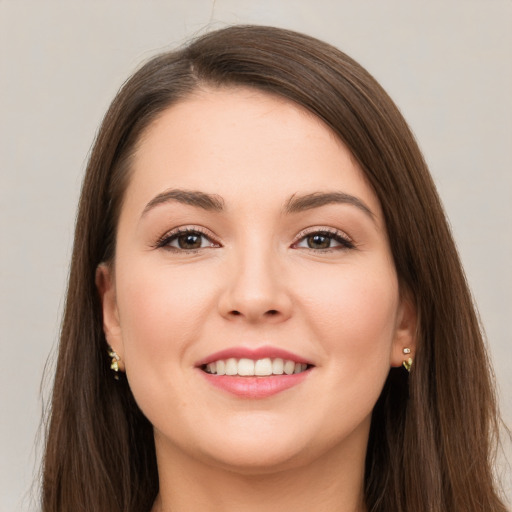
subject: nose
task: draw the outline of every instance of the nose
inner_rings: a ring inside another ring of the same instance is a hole
[[[292,300],[290,296],[285,276],[279,264],[277,256],[268,251],[264,254],[260,251],[249,254],[241,254],[234,257],[228,268],[228,277],[219,301],[219,313],[228,320],[235,320],[253,323],[279,323],[288,319],[292,313]]]

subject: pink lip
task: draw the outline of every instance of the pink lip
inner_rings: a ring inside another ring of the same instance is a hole
[[[266,346],[261,347],[254,348],[242,347],[232,347],[212,354],[198,361],[195,366],[199,367],[218,360],[225,360],[231,358],[241,359],[242,358],[246,358],[255,360],[267,358],[281,358],[287,360],[291,360],[297,363],[305,363],[312,366],[312,362],[309,361],[300,356],[285,350],[274,347]]]
[[[254,399],[266,398],[281,392],[299,384],[311,373],[311,370],[307,370],[298,374],[260,377],[221,376],[207,373],[199,370],[205,379],[214,386],[222,390],[241,398]]]
[[[297,363],[305,363],[313,367],[311,362],[296,354],[276,347],[265,346],[257,348],[237,347],[229,348],[212,354],[202,359],[196,363],[197,369],[210,384],[222,390],[239,397],[253,399],[269,397],[299,384],[311,374],[311,368],[298,374],[249,377],[218,375],[206,373],[201,369],[205,365],[215,361],[233,358],[237,359],[246,358],[255,360],[267,358],[281,358],[285,360],[291,360]]]

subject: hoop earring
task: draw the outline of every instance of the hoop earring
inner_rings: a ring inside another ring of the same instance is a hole
[[[108,355],[112,358],[111,360],[110,369],[114,371],[115,372],[114,376],[115,380],[119,380],[119,374],[118,376],[119,368],[119,364],[120,358],[118,354],[110,347],[109,346]]]
[[[409,357],[405,360],[402,363],[407,372],[410,372],[413,362],[413,361],[412,357]],[[407,347],[403,349],[403,353],[405,354],[409,354],[411,353],[411,349]]]

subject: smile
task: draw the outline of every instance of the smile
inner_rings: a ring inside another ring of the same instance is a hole
[[[308,364],[294,361],[289,359],[267,357],[255,360],[247,358],[234,358],[222,359],[203,365],[202,369],[207,373],[214,375],[219,375],[251,377],[257,376],[261,377],[275,375],[289,375],[302,373],[308,369]]]
[[[196,369],[209,385],[233,396],[243,399],[264,399],[294,388],[301,389],[301,383],[308,379],[316,365],[312,362],[299,355],[277,347],[265,346],[253,348],[239,346],[226,349],[209,355],[196,363]]]

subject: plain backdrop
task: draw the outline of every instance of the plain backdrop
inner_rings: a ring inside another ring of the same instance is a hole
[[[499,387],[500,402],[506,422],[512,424],[512,243],[512,2],[508,0],[379,0],[372,1],[316,0],[164,0],[54,1],[0,0],[0,399],[0,512],[37,510],[37,487],[30,488],[37,475],[41,446],[35,440],[41,418],[42,396],[49,396],[51,373],[40,393],[43,371],[48,357],[55,351],[65,290],[79,188],[91,143],[107,106],[124,80],[144,61],[157,52],[177,46],[191,36],[234,23],[270,24],[302,31],[332,43],[366,66],[394,98],[417,136],[445,205],[486,333]],[[504,475],[508,492],[511,497],[510,472]]]

